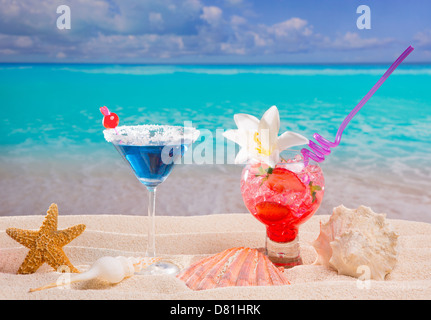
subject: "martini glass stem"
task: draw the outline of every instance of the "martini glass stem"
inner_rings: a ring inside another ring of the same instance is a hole
[[[151,257],[155,257],[156,256],[155,247],[155,209],[156,191],[156,187],[147,187],[149,195],[148,202],[148,218],[149,222],[148,231],[147,255],[147,256]]]

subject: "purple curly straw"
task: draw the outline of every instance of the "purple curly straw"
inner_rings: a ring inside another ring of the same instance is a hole
[[[414,49],[412,46],[409,46],[398,58],[390,67],[379,80],[372,88],[362,99],[343,121],[337,132],[336,137],[334,143],[324,138],[316,132],[313,136],[317,142],[321,144],[320,146],[312,141],[309,141],[308,145],[314,152],[304,148],[301,150],[304,160],[304,164],[307,165],[310,158],[317,162],[321,162],[325,159],[324,155],[329,155],[331,152],[330,148],[333,148],[339,145],[343,131],[350,121],[378,89],[383,83],[391,74],[401,63]]]

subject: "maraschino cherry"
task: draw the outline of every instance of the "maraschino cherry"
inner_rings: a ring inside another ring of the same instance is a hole
[[[117,127],[119,123],[119,118],[117,114],[109,111],[109,109],[105,106],[104,106],[100,108],[101,113],[104,115],[103,121],[102,122],[104,127],[108,129],[113,129]]]

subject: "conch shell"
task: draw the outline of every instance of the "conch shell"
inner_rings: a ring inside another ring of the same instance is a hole
[[[285,277],[280,269],[279,269],[261,252],[258,249],[241,247],[227,249],[210,257],[201,259],[182,271],[176,276],[181,280],[192,290],[204,290],[222,287],[239,286],[265,286],[286,285],[290,283]]]
[[[338,274],[356,277],[363,276],[376,280],[384,280],[385,276],[391,272],[397,261],[398,252],[397,245],[398,234],[390,229],[389,225],[385,220],[385,214],[380,214],[374,213],[369,207],[361,206],[356,209],[348,209],[342,205],[335,208],[328,222],[320,225],[320,233],[317,239],[312,244],[316,250],[318,255],[315,264],[320,264],[337,270]]]
[[[131,276],[145,268],[162,259],[155,257],[148,257],[140,258],[119,256],[115,257],[106,256],[96,260],[89,270],[83,273],[71,274],[71,276],[65,279],[67,281],[51,283],[36,289],[30,289],[31,292],[62,286],[77,282],[85,281],[97,278],[108,282],[112,284],[119,283],[124,279]]]

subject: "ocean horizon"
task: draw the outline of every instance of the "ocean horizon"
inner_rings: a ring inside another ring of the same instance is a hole
[[[0,103],[2,114],[0,121],[0,186],[3,190],[0,200],[0,216],[44,214],[51,203],[58,203],[61,214],[107,214],[146,215],[146,191],[112,146],[104,140],[100,107],[105,105],[120,116],[120,125],[143,124],[147,123],[181,125],[187,122],[206,133],[195,144],[199,144],[210,135],[215,139],[218,131],[237,128],[232,117],[237,113],[248,113],[260,118],[269,107],[276,105],[280,111],[281,133],[287,130],[299,133],[310,139],[317,132],[332,141],[341,122],[388,68],[390,64],[239,65],[235,64],[212,65],[172,64],[8,64],[0,64]],[[377,212],[386,213],[388,218],[431,222],[431,165],[430,161],[431,141],[431,64],[401,64],[350,123],[344,132],[341,143],[321,165],[326,183],[324,200],[317,214],[331,214],[333,207],[343,204],[348,207],[368,206]],[[242,165],[214,164],[209,159],[208,163],[177,165],[169,178],[158,189],[157,215],[204,215],[220,213],[247,213],[239,188]],[[217,138],[213,143],[215,149],[228,153],[227,142]]]

